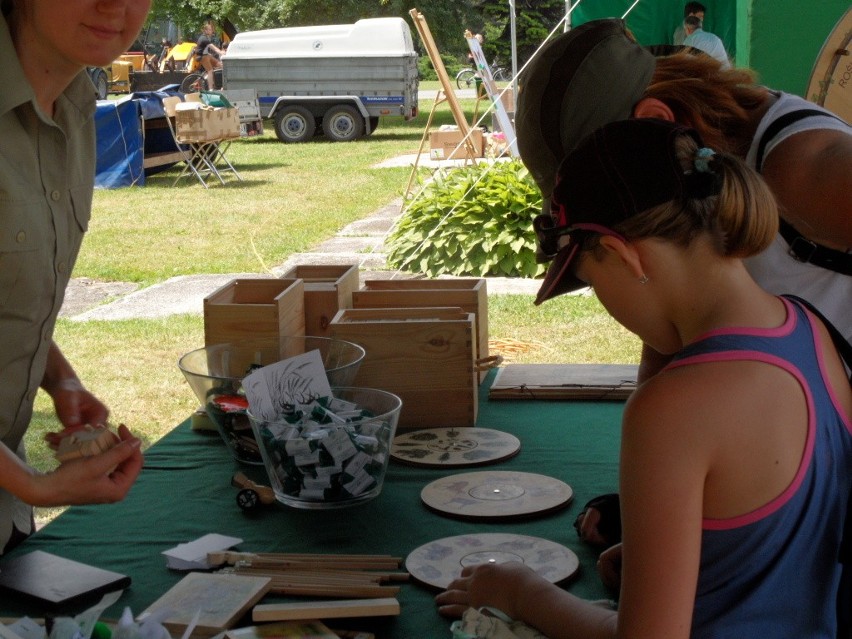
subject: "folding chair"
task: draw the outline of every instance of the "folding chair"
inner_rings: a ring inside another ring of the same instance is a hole
[[[177,105],[183,101],[179,96],[170,96],[163,99],[163,105],[169,129],[178,150],[181,154],[184,162],[184,168],[174,181],[173,187],[185,176],[194,175],[205,188],[209,188],[208,183],[205,177],[215,176],[222,184],[226,184],[218,169],[215,162],[219,160],[220,151],[219,146],[221,140],[195,141],[179,134],[177,130]],[[228,161],[229,170],[236,172]],[[238,179],[243,179],[237,174]]]

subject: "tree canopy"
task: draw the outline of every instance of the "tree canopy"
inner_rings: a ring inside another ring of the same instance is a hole
[[[412,7],[412,0],[190,0],[181,3],[171,0],[154,0],[150,20],[172,19],[188,38],[194,38],[205,19],[212,19],[220,23],[228,20],[240,31],[280,27],[351,23],[361,18],[394,16],[403,18],[411,25],[409,11]],[[498,58],[506,65],[511,59],[509,0],[422,0],[418,8],[424,15],[438,47],[442,53],[464,58],[468,50],[463,35],[466,29],[483,34],[485,38],[484,50],[489,59]],[[521,64],[537,48],[564,13],[564,0],[516,0],[518,53]],[[421,48],[416,32],[412,26],[416,47]]]

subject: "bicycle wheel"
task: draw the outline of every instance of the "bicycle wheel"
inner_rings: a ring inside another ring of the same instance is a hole
[[[474,83],[476,75],[474,70],[469,68],[461,70],[456,76],[456,84],[459,89],[471,88]]]
[[[502,67],[497,66],[492,69],[492,76],[495,81],[502,82],[510,80],[510,75],[507,70]]]
[[[180,85],[180,91],[184,93],[190,93],[199,92],[206,89],[205,83],[203,78],[203,74],[199,73],[189,73],[183,80]]]

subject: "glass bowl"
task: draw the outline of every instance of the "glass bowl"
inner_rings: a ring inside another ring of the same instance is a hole
[[[303,509],[335,509],[364,503],[377,497],[381,492],[390,456],[390,447],[397,427],[402,401],[397,395],[379,389],[349,387],[332,389],[333,398],[306,414],[271,421],[257,418],[249,412],[248,417],[276,498],[285,505]]]
[[[247,415],[248,404],[242,385],[243,378],[254,369],[315,350],[319,350],[330,386],[345,386],[351,384],[365,355],[364,349],[354,343],[331,338],[308,336],[288,336],[279,338],[277,343],[268,340],[246,341],[211,345],[188,352],[179,359],[178,366],[217,429],[233,457],[243,463],[261,465],[263,461]]]

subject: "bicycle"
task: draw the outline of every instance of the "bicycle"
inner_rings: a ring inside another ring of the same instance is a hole
[[[459,89],[473,88],[479,73],[473,68],[465,67],[458,72],[455,77],[456,84]],[[489,66],[493,79],[498,82],[508,81],[511,77],[511,73],[505,68],[499,65],[495,58]]]

